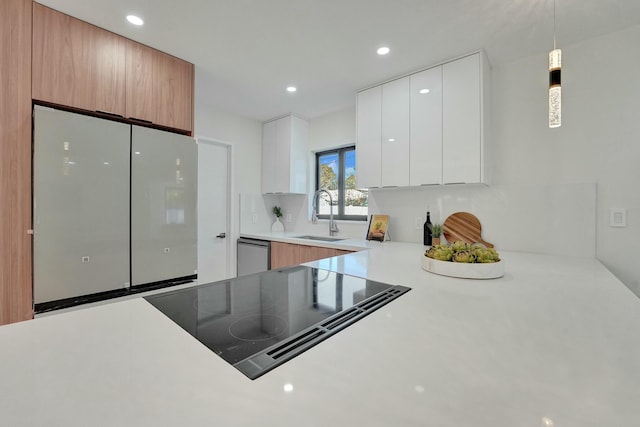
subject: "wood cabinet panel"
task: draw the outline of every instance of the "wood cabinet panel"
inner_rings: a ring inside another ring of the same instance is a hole
[[[300,245],[278,242],[271,242],[271,270],[300,264]]]
[[[193,128],[193,106],[194,66],[190,63],[143,45],[131,41],[127,42],[126,65],[126,117],[152,122],[157,125],[183,130],[191,132]]]
[[[321,259],[342,255],[353,252],[346,250],[314,246],[302,245],[278,242],[271,242],[271,269],[283,268]]]
[[[32,300],[31,247],[31,235],[26,233],[31,227],[31,56],[32,0],[1,0],[0,5],[0,49],[2,56],[0,63],[0,153],[0,206],[2,210],[0,217],[0,325],[29,319],[33,317]]]
[[[125,114],[125,67],[127,39],[39,4],[33,3],[33,95],[34,99],[91,111],[103,111],[121,115]]]
[[[332,257],[337,255],[337,249],[331,248],[320,247],[312,246],[304,246],[302,251],[301,258],[304,260],[301,262],[307,262]]]
[[[351,253],[352,253],[355,251],[345,250],[336,249],[336,254],[333,256],[339,256]]]

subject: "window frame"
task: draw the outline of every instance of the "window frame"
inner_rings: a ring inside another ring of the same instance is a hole
[[[364,221],[368,221],[368,213],[364,215],[347,215],[344,213],[345,209],[345,198],[346,194],[345,183],[346,178],[345,175],[346,168],[345,161],[345,153],[352,151],[356,152],[355,144],[343,147],[331,149],[315,152],[315,189],[314,194],[319,190],[321,173],[320,162],[320,158],[325,155],[338,154],[338,167],[339,171],[338,178],[338,199],[335,206],[338,211],[333,214],[335,220]],[[316,209],[317,218],[322,219],[329,219],[330,214],[319,214],[320,207],[318,202]]]

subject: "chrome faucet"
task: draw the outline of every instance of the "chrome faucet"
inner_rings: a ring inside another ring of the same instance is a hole
[[[331,194],[328,190],[324,189],[320,189],[314,193],[312,207],[312,223],[316,224],[318,219],[316,212],[318,196],[323,192],[329,196],[330,211],[329,228],[329,235],[333,236],[337,234],[339,230],[333,218],[333,200]]]

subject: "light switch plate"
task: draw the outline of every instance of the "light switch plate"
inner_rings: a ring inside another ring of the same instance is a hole
[[[626,227],[626,209],[622,208],[609,208],[609,227]]]

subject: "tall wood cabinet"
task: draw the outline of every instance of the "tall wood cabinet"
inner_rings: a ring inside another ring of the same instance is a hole
[[[150,121],[155,125],[188,133],[193,131],[193,97],[194,69],[193,65],[28,0],[1,0],[0,5],[0,256],[0,325],[33,318],[32,267],[32,180],[32,99],[86,111],[100,111]]]
[[[151,123],[158,126],[185,131],[190,134],[193,129],[193,113],[194,68],[193,64],[133,41],[34,2],[33,15],[33,99],[84,110],[110,113]]]
[[[32,303],[31,236],[26,232],[32,228],[31,221],[31,36],[32,26],[31,15],[32,5],[31,0],[1,0],[0,5],[0,118],[0,325],[29,319],[33,317]]]
[[[37,3],[33,3],[33,99],[93,111],[102,111],[125,116],[125,66],[127,39]]]
[[[193,130],[193,111],[194,69],[192,64],[149,47],[128,40],[127,46],[126,101],[126,117],[148,121],[159,125],[177,129]]]

